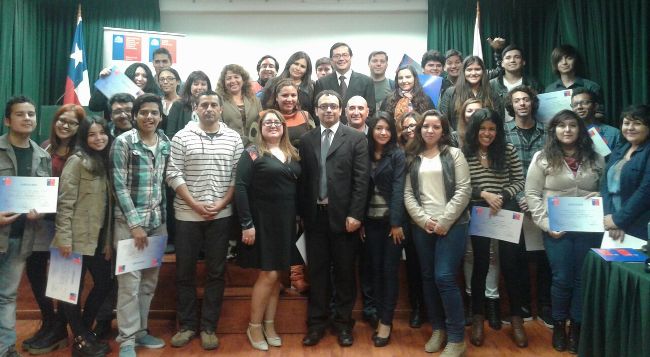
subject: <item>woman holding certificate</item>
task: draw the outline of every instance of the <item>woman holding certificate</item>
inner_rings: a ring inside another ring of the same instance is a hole
[[[447,340],[443,355],[448,356],[461,356],[465,354],[463,301],[455,278],[465,251],[468,216],[466,209],[471,193],[469,170],[465,157],[459,149],[449,146],[451,130],[447,119],[437,110],[430,110],[422,114],[415,128],[415,137],[407,146],[407,176],[405,182],[404,200],[407,211],[415,222],[413,237],[420,260],[423,283],[424,297],[433,331],[430,339],[425,345],[425,351],[431,353],[440,351]]]
[[[486,207],[492,215],[496,214],[502,209],[520,211],[515,197],[524,187],[524,178],[521,164],[514,146],[506,142],[502,117],[495,111],[487,108],[478,110],[471,115],[465,135],[463,150],[469,166],[472,186],[472,206]],[[503,240],[498,241],[500,263],[509,297],[513,338],[518,347],[526,347],[528,343],[523,324],[521,307],[522,289],[528,276],[525,244],[521,232],[517,232],[517,243]],[[484,320],[485,316],[484,305],[486,281],[490,259],[490,248],[492,240],[488,237],[471,235],[473,254],[473,267],[471,280],[472,300],[472,325],[470,343],[480,347],[484,341]]]
[[[62,256],[67,257],[74,253],[83,255],[83,264],[78,296],[82,294],[85,271],[90,271],[94,284],[86,300],[82,313],[79,305],[59,302],[75,336],[72,352],[72,356],[103,356],[110,351],[108,345],[97,340],[91,329],[97,313],[104,300],[108,296],[112,286],[111,279],[110,217],[111,213],[110,194],[107,166],[110,143],[107,124],[103,118],[84,118],[79,125],[79,151],[68,159],[61,175],[56,220],[56,233],[51,246],[58,248]]]
[[[577,354],[582,313],[581,267],[588,250],[601,244],[602,233],[570,232],[551,231],[547,206],[548,198],[555,197],[593,197],[598,195],[599,181],[604,172],[604,159],[594,151],[591,139],[583,121],[571,110],[563,110],[554,116],[549,123],[547,131],[547,139],[543,150],[534,154],[528,171],[525,188],[527,202],[534,221],[544,232],[543,239],[546,252],[551,266],[552,278],[551,288],[552,316],[554,323],[552,345],[558,351],[568,350]],[[571,320],[568,342],[566,332],[566,319]]]
[[[611,155],[607,164],[606,177],[602,181],[603,185],[601,192],[603,196],[604,214],[604,225],[611,237],[617,240],[622,238],[627,234],[641,239],[648,240],[648,223],[650,219],[650,170],[650,105],[636,105],[628,108],[622,114],[623,120],[621,130],[623,135],[627,142],[617,148]]]

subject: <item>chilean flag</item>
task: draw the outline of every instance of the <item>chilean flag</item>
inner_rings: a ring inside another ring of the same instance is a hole
[[[81,12],[81,7],[79,7],[77,23],[72,46],[68,67],[63,104],[75,104],[87,106],[90,98],[90,90],[88,74],[86,60],[84,52],[84,47]]]

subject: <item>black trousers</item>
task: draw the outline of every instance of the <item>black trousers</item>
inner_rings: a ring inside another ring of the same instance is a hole
[[[111,275],[111,262],[104,259],[104,254],[101,254],[99,247],[93,256],[83,256],[83,260],[81,277],[78,295],[80,298],[84,287],[84,279],[86,271],[90,272],[93,279],[93,287],[86,299],[82,314],[79,302],[77,305],[64,302],[59,302],[64,314],[70,325],[75,336],[86,336],[90,330],[100,308],[111,291],[114,280]]]
[[[53,321],[57,319],[64,321],[63,314],[58,314],[55,312],[53,299],[45,296],[47,281],[47,275],[48,263],[50,255],[50,251],[35,251],[26,259],[25,272],[30,283],[33,294],[41,312],[43,322],[44,321]]]
[[[329,218],[327,209],[319,209],[315,226],[307,229],[307,248],[308,270],[311,286],[309,295],[308,312],[308,328],[316,330],[323,330],[327,327],[330,314],[328,308],[331,294],[330,277],[330,266],[333,267],[332,284],[335,288],[332,324],[336,330],[351,329],[353,325],[352,311],[356,297],[356,285],[355,260],[360,241],[358,232],[349,233],[345,232],[332,232],[329,226]]]
[[[197,330],[212,332],[216,330],[223,301],[225,286],[226,257],[232,224],[231,226],[232,216],[208,221],[195,222],[176,220],[177,235],[176,244],[176,277],[177,299],[177,316],[181,329]],[[205,252],[205,263],[207,274],[204,289],[200,321],[198,315],[198,302],[196,288],[196,266],[201,250]]]
[[[514,316],[521,316],[522,297],[524,289],[528,283],[529,278],[525,242],[522,231],[520,235],[518,244],[505,241],[499,240],[498,245],[501,271],[503,275],[510,302],[510,313]],[[484,291],[486,278],[489,267],[489,252],[491,239],[485,237],[471,236],[472,245],[474,257],[474,262],[472,276],[472,291]],[[472,294],[472,313],[484,315],[484,294]]]

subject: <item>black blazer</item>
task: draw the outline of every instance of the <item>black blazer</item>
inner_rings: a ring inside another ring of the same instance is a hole
[[[373,116],[376,108],[376,104],[374,88],[374,84],[371,78],[363,74],[353,71],[352,70],[350,77],[349,85],[342,103],[342,114],[340,120],[343,124],[347,124],[347,119],[345,113],[345,108],[349,99],[354,96],[358,95],[364,98],[367,102],[370,111],[369,113],[369,117]],[[336,71],[328,75],[319,79],[314,86],[314,98],[323,90],[333,90],[340,94],[340,89],[338,75]],[[314,103],[314,109],[318,104]]]
[[[340,124],[333,138],[326,161],[327,172],[328,206],[329,223],[331,231],[337,233],[345,232],[346,217],[352,217],[360,221],[364,219],[369,179],[369,161],[366,137],[362,133],[344,125]],[[320,173],[319,168],[321,140],[321,128],[319,126],[306,133],[301,137],[299,148],[302,173],[299,182],[299,213],[303,219],[307,230],[316,229],[316,224],[318,192]]]

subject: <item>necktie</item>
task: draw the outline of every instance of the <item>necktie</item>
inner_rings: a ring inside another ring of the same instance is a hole
[[[319,192],[319,199],[324,200],[327,196],[327,185],[326,162],[327,156],[330,146],[330,140],[332,132],[331,129],[328,128],[323,131],[323,138],[321,144],[321,152],[320,169]]]
[[[339,78],[340,82],[340,93],[343,99],[344,97],[345,99],[347,89],[347,85],[345,81],[346,77],[343,75],[342,74]]]

